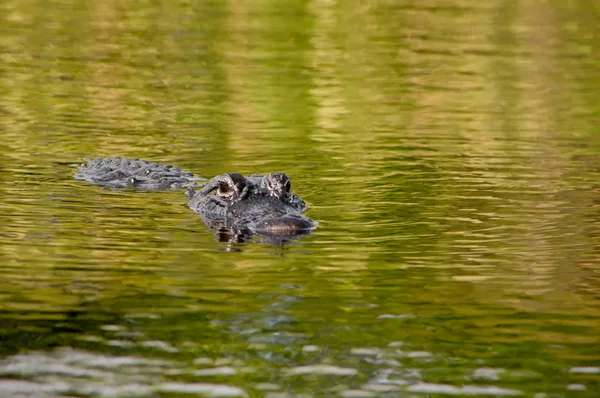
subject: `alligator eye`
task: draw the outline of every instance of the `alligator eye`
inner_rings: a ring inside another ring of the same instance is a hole
[[[218,193],[223,196],[229,194],[232,188],[229,184],[223,183],[219,185]]]

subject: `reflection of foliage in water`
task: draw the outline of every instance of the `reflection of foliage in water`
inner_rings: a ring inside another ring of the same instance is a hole
[[[209,367],[234,366],[218,360],[244,360],[244,366],[263,370],[248,376],[236,368],[232,384],[249,388],[268,378],[294,392],[343,385],[365,389],[372,380],[394,380],[398,383],[378,383],[434,393],[432,385],[495,385],[528,393],[564,394],[567,389],[588,388],[580,396],[597,391],[598,297],[598,108],[597,14],[590,2],[456,2],[452,4],[373,2],[256,2],[147,3],[69,2],[57,4],[9,2],[0,6],[3,72],[0,78],[0,125],[5,149],[0,153],[0,308],[3,354],[68,346],[113,355],[123,351],[145,357],[162,356],[188,364],[205,357]],[[76,184],[69,166],[84,157],[119,154],[176,164],[207,177],[229,171],[245,173],[286,171],[310,206],[309,216],[322,223],[314,235],[281,248],[248,243],[229,253],[185,207],[180,193],[123,193]],[[356,376],[330,377],[339,368],[357,370]],[[152,314],[147,321],[131,315]],[[216,383],[221,376],[201,376]],[[591,373],[568,372],[575,367]]]

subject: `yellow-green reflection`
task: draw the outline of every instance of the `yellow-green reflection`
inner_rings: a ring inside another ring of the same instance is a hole
[[[125,352],[145,357],[164,356],[181,368],[142,373],[152,379],[233,384],[258,397],[261,383],[272,382],[287,392],[350,396],[356,389],[382,395],[383,386],[405,389],[424,383],[455,386],[487,384],[533,396],[567,396],[568,390],[592,397],[598,389],[598,242],[599,95],[597,9],[592,2],[522,1],[229,1],[6,1],[0,5],[0,129],[3,138],[0,162],[0,302],[3,355],[66,346],[112,355]],[[72,180],[73,164],[88,156],[134,156],[182,166],[206,178],[229,170],[245,173],[284,171],[292,177],[294,189],[311,204],[310,216],[322,223],[311,236],[279,248],[257,243],[242,246],[220,245],[185,204],[184,194],[109,191]],[[199,367],[209,364],[233,375],[198,375]],[[312,378],[298,375],[313,363],[340,367],[313,369]],[[323,371],[346,373],[342,381]],[[27,379],[47,382],[39,373]],[[92,395],[79,389],[70,394]]]

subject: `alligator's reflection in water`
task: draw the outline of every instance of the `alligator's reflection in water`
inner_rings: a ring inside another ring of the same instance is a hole
[[[291,180],[285,173],[256,174],[246,177],[236,173],[228,173],[215,177],[196,191],[201,178],[175,167],[141,160],[116,157],[87,160],[74,177],[95,184],[113,188],[133,188],[145,190],[170,190],[186,188],[189,196],[188,206],[197,213],[216,236],[219,241],[232,242],[244,242],[254,235],[262,236],[261,241],[276,244],[281,244],[310,233],[317,226],[314,221],[302,215],[307,207],[304,201],[297,195],[291,193]]]
[[[314,228],[303,230],[298,230],[291,233],[282,233],[276,231],[270,234],[266,231],[255,232],[248,228],[233,226],[219,219],[210,219],[200,215],[203,221],[213,233],[219,242],[243,243],[249,241],[254,237],[258,237],[258,242],[276,245],[282,245],[298,239],[311,233]]]

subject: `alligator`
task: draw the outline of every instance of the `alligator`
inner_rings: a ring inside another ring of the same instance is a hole
[[[188,205],[222,241],[245,241],[254,235],[272,238],[271,242],[283,242],[295,237],[309,233],[316,228],[316,222],[301,214],[307,210],[306,203],[297,195],[291,193],[291,179],[284,173],[276,172],[265,175],[255,174],[245,177],[238,173],[232,172],[217,176],[208,181],[178,167],[137,159],[114,157],[106,158],[85,159],[86,163],[82,164],[74,177],[79,180],[110,188],[126,188],[153,191],[175,190],[186,189],[188,197]]]

